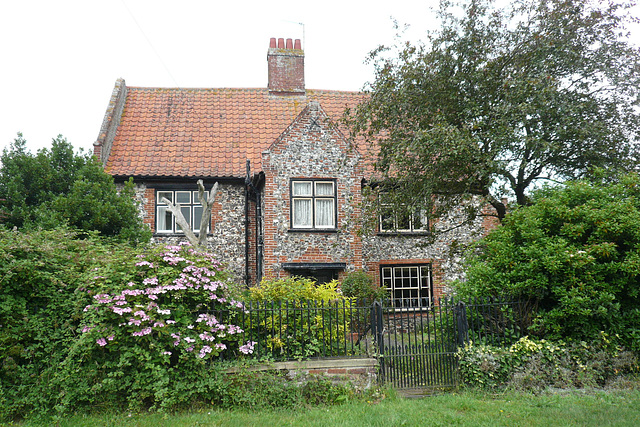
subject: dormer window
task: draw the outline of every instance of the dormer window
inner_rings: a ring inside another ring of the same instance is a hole
[[[291,196],[291,229],[304,230],[332,230],[336,228],[336,184],[335,180],[326,180],[314,179],[304,180],[292,180],[290,192]]]

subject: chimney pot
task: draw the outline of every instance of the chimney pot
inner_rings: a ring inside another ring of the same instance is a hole
[[[270,40],[270,46],[268,47],[272,48],[276,48],[276,38],[272,37]]]
[[[278,41],[278,48],[283,49],[285,48],[284,39],[285,38],[279,38]]]
[[[286,49],[293,49],[293,46],[292,39],[288,38],[287,40],[286,38]]]
[[[301,43],[300,39],[296,39],[294,43],[294,49],[299,50],[303,49],[301,47]]]

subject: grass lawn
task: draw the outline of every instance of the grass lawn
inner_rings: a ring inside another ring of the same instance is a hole
[[[378,402],[354,402],[336,406],[308,409],[257,411],[225,411],[213,409],[172,415],[154,413],[150,414],[122,414],[94,416],[77,416],[62,420],[56,425],[63,426],[244,426],[437,426],[461,425],[476,426],[555,426],[559,425],[592,426],[618,425],[623,426],[640,426],[640,390],[605,391],[593,390],[541,394],[537,395],[509,392],[502,394],[486,394],[470,392],[449,393],[418,399],[406,399],[392,395]],[[19,425],[26,426],[43,424],[25,423]]]

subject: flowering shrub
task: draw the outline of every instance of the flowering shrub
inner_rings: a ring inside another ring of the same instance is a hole
[[[219,262],[207,253],[197,251],[189,245],[158,247],[141,252],[127,251],[117,255],[88,273],[85,287],[78,289],[79,313],[82,319],[77,331],[79,336],[70,348],[53,381],[59,390],[56,411],[63,413],[83,407],[128,406],[132,411],[142,408],[169,409],[207,399],[221,385],[217,367],[207,362],[224,353],[230,358],[252,353],[255,342],[241,342],[242,328],[234,319],[244,308],[234,297],[234,293]]]
[[[137,256],[131,263],[127,278],[121,275],[119,283],[115,283],[99,270],[94,273],[92,288],[110,290],[94,294],[92,303],[83,308],[86,315],[81,332],[91,341],[108,351],[120,351],[123,347],[140,346],[148,349],[165,364],[180,358],[210,359],[224,351],[238,348],[239,335],[244,331],[237,324],[221,321],[212,313],[222,310],[243,309],[243,304],[231,298],[224,273],[220,268],[220,264],[210,254],[196,251],[188,243],[175,246],[167,246]],[[246,354],[252,352],[253,342],[240,344],[239,351]]]

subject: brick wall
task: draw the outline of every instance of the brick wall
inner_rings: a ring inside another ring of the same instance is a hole
[[[272,38],[270,42],[270,46],[267,57],[268,65],[268,88],[271,94],[282,95],[304,95],[305,91],[304,68],[304,53],[301,48],[300,40],[296,40],[286,39],[286,45],[284,39],[279,39],[276,46],[276,39]]]

